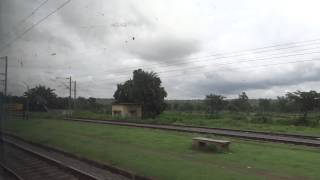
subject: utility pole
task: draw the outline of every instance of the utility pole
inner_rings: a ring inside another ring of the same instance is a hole
[[[7,78],[8,64],[8,59],[6,55],[5,57],[5,84],[4,95],[7,96]]]
[[[7,79],[8,75],[7,77],[8,71],[8,60],[7,56],[3,56],[5,57],[0,57],[0,60],[4,60],[5,66],[5,70],[4,74],[2,71],[0,74],[0,76],[5,76],[3,77],[5,78],[0,80],[3,84],[4,82],[4,89],[3,96],[4,94],[3,100],[1,97],[0,102],[0,111],[1,115],[0,116],[0,120],[2,120],[7,119],[7,115],[8,111],[4,108],[6,102],[7,104],[7,87],[8,81]],[[4,121],[1,121],[0,126],[1,129],[3,126],[2,122]],[[0,134],[1,136],[1,131]]]
[[[76,107],[77,95],[76,97],[77,91],[76,93],[77,89],[77,85],[75,80],[74,83],[74,109],[76,109]]]
[[[69,78],[65,78],[69,80],[69,101],[68,102],[69,110],[71,113],[71,103],[72,93],[71,95],[72,91],[72,80],[71,75]]]
[[[29,118],[29,96],[27,96],[26,99],[26,106],[25,119],[28,120]],[[25,82],[23,82],[27,88],[27,92],[29,92],[30,89],[28,84]]]

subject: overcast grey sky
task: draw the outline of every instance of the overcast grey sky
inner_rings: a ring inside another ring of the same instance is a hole
[[[132,70],[140,67],[146,70],[152,70],[158,73],[168,94],[168,99],[189,99],[202,98],[209,93],[223,94],[230,99],[245,90],[250,97],[272,98],[290,91],[301,90],[319,90],[320,84],[320,51],[320,2],[316,0],[260,0],[235,0],[231,1],[219,0],[214,1],[198,0],[163,0],[159,1],[137,0],[72,0],[65,6],[26,33],[20,38],[15,40],[20,34],[63,4],[67,0],[49,0],[30,17],[26,19],[44,0],[1,0],[0,12],[1,18],[0,25],[1,56],[9,56],[9,93],[20,96],[26,89],[26,83],[31,87],[41,84],[54,88],[59,95],[68,96],[66,77],[71,76],[78,82],[78,96],[90,97],[88,96],[111,98],[118,82],[123,82],[132,76]],[[283,46],[276,46],[272,48],[254,49],[286,43],[290,43]]]

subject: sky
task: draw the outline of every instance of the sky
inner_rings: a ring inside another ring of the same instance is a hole
[[[320,2],[316,0],[263,0],[259,1],[251,0],[209,0],[159,0],[155,1],[141,0],[90,0],[85,1],[67,0],[0,0],[0,56],[8,56],[8,93],[12,95],[22,95],[27,89],[40,85],[51,86],[59,96],[68,96],[68,76],[77,81],[77,95],[85,97],[112,98],[116,85],[132,78],[132,71],[139,68],[158,73],[168,94],[167,99],[203,99],[208,93],[219,94],[232,99],[245,90],[249,98],[274,98],[296,90],[307,91],[320,89],[320,13],[318,9]],[[0,62],[0,71],[3,71],[3,62]]]

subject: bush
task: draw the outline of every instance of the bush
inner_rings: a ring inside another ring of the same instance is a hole
[[[255,123],[271,123],[272,122],[272,118],[269,117],[271,116],[259,115],[255,115],[251,120],[250,122]]]

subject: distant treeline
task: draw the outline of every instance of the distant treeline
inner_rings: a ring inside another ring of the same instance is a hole
[[[216,114],[221,111],[242,112],[283,112],[302,113],[306,116],[309,111],[320,111],[320,93],[313,91],[306,92],[296,91],[297,92],[288,93],[284,96],[280,96],[275,99],[250,99],[245,92],[240,93],[237,99],[226,99],[222,95],[212,94],[207,95],[201,100],[166,100],[166,110],[170,111],[191,112],[202,112],[210,114]],[[54,89],[39,85],[26,91],[23,96],[7,96],[9,102],[21,103],[28,107],[30,111],[47,111],[51,109],[67,109],[69,108],[81,110],[83,109],[110,112],[111,108],[112,99],[97,99],[92,97],[88,98],[80,97],[70,100],[69,97],[58,97]],[[0,96],[4,96],[1,93]]]
[[[54,89],[39,85],[26,91],[23,96],[10,96],[6,97],[6,103],[19,103],[24,105],[24,110],[35,111],[43,111],[41,112],[48,111],[58,109],[68,109],[70,108],[76,110],[83,110],[106,111],[111,110],[111,104],[105,104],[99,103],[97,99],[92,97],[89,98],[79,97],[75,99],[67,97],[58,97],[54,90]],[[4,98],[3,94],[0,93],[0,97]]]
[[[284,96],[278,96],[277,99],[268,99],[264,98],[258,99],[249,99],[245,92],[242,92],[237,99],[226,99],[221,95],[212,94],[208,95],[203,99],[191,100],[167,100],[167,110],[173,111],[190,112],[198,112],[215,113],[220,111],[243,112],[278,112],[299,113],[307,108],[309,112],[310,111],[320,111],[319,99],[320,95],[315,91],[304,92],[296,91],[298,92],[289,93]]]
[[[281,99],[249,99],[248,101],[250,105],[249,107],[249,111],[252,112],[256,112],[262,110],[266,111],[267,112],[299,112],[299,107],[295,104],[290,102],[285,98],[287,97],[278,97]],[[196,100],[166,100],[167,108],[166,110],[172,111],[189,112],[206,112],[208,111],[208,107],[205,103],[205,99],[198,99]],[[222,110],[225,111],[235,111],[233,112],[241,111],[241,109],[237,107],[237,103],[235,103],[236,99],[226,99],[223,105]]]

